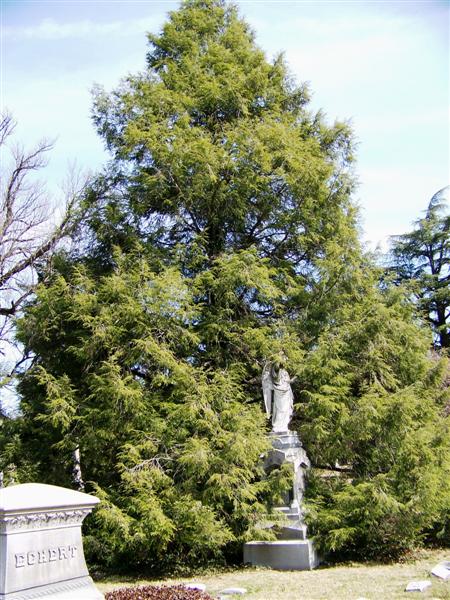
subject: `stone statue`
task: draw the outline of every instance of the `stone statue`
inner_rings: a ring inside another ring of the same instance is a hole
[[[315,568],[320,562],[312,540],[308,538],[307,527],[304,521],[303,495],[305,490],[306,472],[310,466],[310,462],[300,440],[297,432],[288,429],[293,413],[293,396],[291,384],[296,378],[291,379],[286,369],[286,357],[281,351],[273,360],[265,364],[262,373],[262,389],[267,416],[272,419],[272,433],[268,435],[272,448],[262,456],[264,460],[263,466],[266,476],[288,464],[292,469],[292,487],[281,496],[281,505],[275,506],[273,512],[267,515],[260,523],[260,529],[270,531],[273,535],[272,540],[265,539],[261,534],[258,539],[244,543],[244,562],[256,566],[264,566],[279,570],[309,570]]]
[[[267,417],[272,417],[272,432],[276,433],[287,432],[289,423],[292,417],[293,411],[293,395],[291,387],[291,383],[295,380],[295,377],[291,379],[283,364],[276,365],[270,362],[265,364],[262,375],[262,384],[263,394]]]

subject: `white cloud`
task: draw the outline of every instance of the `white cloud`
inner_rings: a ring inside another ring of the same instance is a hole
[[[411,43],[410,38],[394,37],[380,32],[376,32],[361,39],[357,38],[344,39],[340,38],[331,39],[325,42],[318,40],[302,50],[295,42],[286,48],[286,56],[291,69],[300,73],[304,73],[309,77],[316,79],[320,77],[327,80],[329,86],[342,85],[348,82],[352,85],[361,85],[362,80],[372,81],[376,78],[389,78],[393,72],[393,66],[408,56]]]
[[[391,35],[395,34],[405,23],[400,18],[381,16],[377,16],[372,13],[369,19],[367,14],[361,15],[351,15],[347,12],[345,17],[334,17],[333,19],[327,18],[324,13],[324,18],[305,16],[300,16],[286,20],[282,18],[275,21],[270,21],[259,19],[253,19],[256,23],[256,27],[258,31],[266,30],[270,29],[273,33],[277,33],[286,36],[294,33],[312,36],[316,38],[320,37],[328,39],[343,36],[351,36],[361,38],[376,31],[387,33]]]
[[[379,243],[386,249],[389,240],[389,236],[401,234],[412,229],[413,223],[423,215],[433,194],[448,184],[448,171],[438,166],[427,164],[422,165],[420,169],[415,170],[398,165],[376,167],[361,165],[358,171],[361,184],[357,195],[361,198],[364,238],[373,249]]]
[[[3,26],[3,32],[4,39],[9,39],[15,41],[23,41],[36,39],[45,40],[58,40],[76,38],[103,36],[125,36],[132,35],[153,29],[158,21],[154,17],[133,19],[126,21],[116,21],[104,23],[93,22],[87,19],[74,22],[61,23],[51,18],[43,19],[37,25],[21,26]]]
[[[365,9],[363,3],[355,8],[354,15],[348,2],[317,3],[314,7],[299,3],[295,17],[284,18],[281,6],[278,18],[275,14],[272,20],[263,20],[262,16],[256,18],[258,40],[264,39],[264,47],[272,54],[284,49],[290,70],[302,80],[312,81],[312,89],[317,92],[330,92],[339,88],[346,88],[348,97],[364,94],[367,87],[377,94],[383,91],[379,84],[395,87],[406,77],[412,80],[420,66],[420,62],[428,60],[435,45],[434,33],[423,26],[414,14],[399,16],[390,11],[380,10],[380,14]],[[417,65],[417,52],[420,47],[421,54]],[[312,9],[317,14],[311,15]]]
[[[443,106],[438,105],[427,110],[410,110],[407,105],[403,114],[390,115],[388,121],[383,125],[390,129],[398,127],[410,127],[420,125],[429,125],[441,124],[441,125],[447,121],[450,115],[450,110]],[[376,120],[374,123],[369,117],[360,120],[360,126],[369,129],[377,125]],[[378,129],[380,124],[378,122]]]
[[[417,130],[420,128],[436,128],[443,136],[447,135],[446,130],[446,126],[450,119],[450,113],[448,108],[437,106],[432,107],[428,110],[410,110],[406,106],[403,114],[396,112],[383,111],[382,118],[377,114],[366,113],[354,118],[354,126],[359,135],[380,135],[384,132],[392,134],[406,130]]]

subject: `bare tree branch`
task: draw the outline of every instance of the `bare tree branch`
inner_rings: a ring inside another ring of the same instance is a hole
[[[54,145],[49,140],[42,140],[32,150],[27,151],[21,146],[13,143],[11,137],[14,132],[16,124],[11,115],[7,113],[0,116],[1,183],[0,190],[0,354],[7,354],[5,349],[8,345],[13,346],[14,317],[18,315],[25,302],[35,290],[37,279],[36,267],[49,259],[59,243],[68,238],[79,222],[81,215],[79,200],[87,181],[74,171],[71,174],[69,184],[64,191],[64,199],[62,213],[58,220],[55,215],[56,211],[43,184],[36,177],[47,164],[47,155]],[[0,375],[6,370],[0,368]]]

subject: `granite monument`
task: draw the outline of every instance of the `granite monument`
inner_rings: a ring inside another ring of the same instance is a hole
[[[0,489],[0,600],[30,600],[36,598],[44,598],[50,600],[99,600],[104,597],[95,587],[87,569],[83,551],[81,524],[99,500],[85,493],[50,485],[29,483],[16,485]]]
[[[291,385],[295,378],[290,378],[283,362],[276,365],[272,363],[266,363],[262,375],[262,388],[266,414],[271,420],[272,429],[269,435],[272,447],[264,461],[264,469],[267,474],[285,463],[291,464],[293,474],[292,487],[284,499],[284,504],[275,508],[274,512],[282,519],[282,524],[269,516],[263,527],[273,529],[278,539],[274,541],[252,541],[244,544],[244,562],[257,566],[266,566],[281,570],[304,570],[311,569],[318,565],[319,561],[312,542],[307,537],[307,530],[302,509],[302,501],[305,485],[305,472],[311,465],[297,433],[288,429],[293,413],[293,395]]]

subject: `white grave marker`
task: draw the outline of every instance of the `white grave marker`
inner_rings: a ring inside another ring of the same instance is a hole
[[[27,600],[41,597],[51,600],[98,600],[103,598],[102,594],[96,589],[86,567],[82,544],[81,525],[84,519],[92,510],[99,500],[93,496],[65,488],[42,484],[30,483],[11,486],[0,490],[0,600]]]
[[[431,581],[422,580],[420,581],[413,581],[409,583],[405,589],[406,592],[417,591],[421,592],[431,586]]]
[[[450,578],[450,561],[445,561],[441,563],[440,563],[434,567],[431,571],[431,573],[437,577],[438,577],[445,580],[449,578]]]

